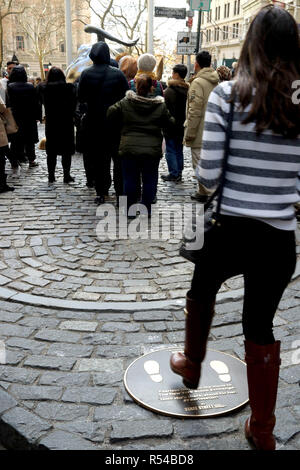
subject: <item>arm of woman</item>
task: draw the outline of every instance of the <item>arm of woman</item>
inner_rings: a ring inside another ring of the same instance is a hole
[[[213,188],[217,187],[221,176],[224,153],[224,147],[226,139],[226,131],[228,118],[230,110],[230,104],[228,103],[222,87],[218,86],[211,93],[208,102],[206,110],[201,155],[196,171],[196,176],[200,183],[209,188]]]
[[[122,112],[121,103],[120,101],[109,107],[107,113],[106,118],[108,123],[112,126],[117,126],[119,130],[122,122]]]

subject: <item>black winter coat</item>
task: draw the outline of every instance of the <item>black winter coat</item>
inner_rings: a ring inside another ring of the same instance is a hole
[[[94,65],[93,65],[82,72],[79,83],[78,94],[79,102],[87,104],[87,127],[90,138],[99,142],[99,137],[105,139],[109,130],[106,121],[106,114],[109,107],[124,97],[126,92],[129,89],[127,80],[124,74],[117,68],[110,66],[110,58],[109,49],[106,43],[99,42],[93,45],[90,55]]]
[[[184,80],[170,80],[168,83],[168,87],[165,91],[164,94],[166,105],[170,113],[175,119],[176,124],[175,126],[174,133],[169,134],[165,134],[165,137],[170,138],[174,137],[178,138],[183,139],[184,131],[184,124],[186,117],[186,107],[187,97],[189,86]]]
[[[76,102],[76,87],[71,83],[62,82],[52,82],[41,85],[40,90],[45,109],[46,123],[45,131],[46,135],[46,148],[47,154],[63,155],[64,154],[71,155],[75,153],[75,144],[74,121]]]
[[[36,89],[31,83],[25,82],[14,82],[8,83],[7,90],[7,107],[11,108],[15,120],[19,128],[18,132],[14,135],[14,139],[20,140],[24,143],[29,144],[37,143],[39,140],[38,136],[37,121],[42,119],[40,106]]]

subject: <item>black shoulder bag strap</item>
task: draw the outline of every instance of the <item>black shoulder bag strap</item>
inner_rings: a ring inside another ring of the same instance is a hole
[[[219,184],[215,192],[211,195],[207,201],[204,206],[204,212],[210,207],[212,202],[218,194],[218,200],[216,210],[214,214],[214,217],[216,220],[220,212],[221,202],[224,188],[228,159],[229,156],[230,142],[232,135],[232,127],[234,111],[234,100],[230,104],[230,109],[227,127],[226,132],[226,136],[224,150],[224,155],[223,160],[222,171]]]

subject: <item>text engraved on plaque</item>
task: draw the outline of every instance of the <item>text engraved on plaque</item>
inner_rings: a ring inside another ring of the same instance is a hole
[[[226,406],[221,403],[217,403],[209,404],[204,401],[211,400],[217,400],[225,396],[235,394],[237,393],[236,388],[231,384],[225,384],[223,385],[213,385],[201,387],[200,386],[197,390],[179,389],[159,390],[158,395],[159,400],[164,401],[175,400],[179,400],[184,403],[201,402],[196,405],[187,407],[184,407],[185,411],[193,411],[198,409],[202,409],[223,408]]]

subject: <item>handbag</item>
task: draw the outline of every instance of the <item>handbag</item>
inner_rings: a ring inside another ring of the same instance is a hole
[[[46,150],[46,138],[44,138],[46,137],[42,138],[40,142],[39,143],[38,149],[39,148],[41,150]]]
[[[232,101],[230,105],[230,109],[225,142],[223,162],[221,175],[219,184],[217,188],[204,205],[204,235],[214,229],[214,230],[221,225],[219,219],[222,197],[224,188],[227,165],[229,154],[229,150],[232,131],[232,126],[234,110],[234,102]],[[198,226],[197,221],[197,215],[193,215],[191,222],[191,233],[193,233],[193,238],[188,238],[185,233],[179,251],[180,256],[196,264],[200,257],[203,247],[203,243],[201,247],[202,248],[194,249],[188,247],[195,242],[195,234]],[[216,208],[215,210],[213,202],[218,194],[218,199]]]
[[[10,108],[5,108],[1,113],[1,117],[4,123],[5,128],[7,135],[9,135],[14,134],[18,132],[18,127],[13,116],[13,114]]]

